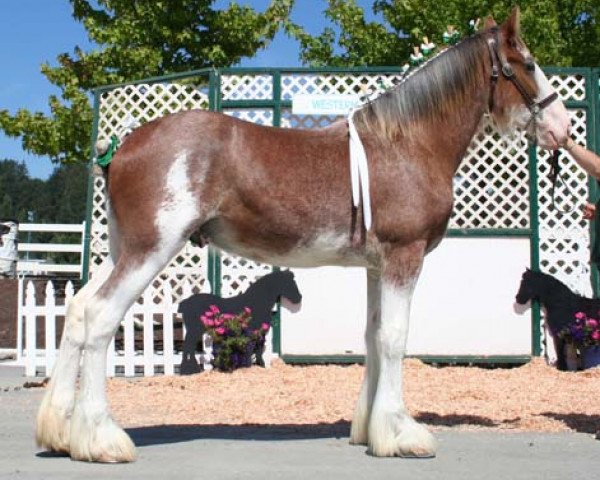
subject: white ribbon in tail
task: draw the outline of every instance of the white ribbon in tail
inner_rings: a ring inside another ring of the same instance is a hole
[[[350,165],[352,194],[354,208],[359,206],[362,192],[363,216],[366,230],[369,231],[372,224],[372,219],[370,197],[368,164],[365,150],[354,124],[353,120],[353,116],[356,110],[352,110],[348,116],[349,136]]]

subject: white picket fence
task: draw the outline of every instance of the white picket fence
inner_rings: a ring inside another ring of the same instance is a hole
[[[78,224],[52,224],[24,223],[20,224],[18,228],[20,233],[27,232],[37,233],[41,232],[66,233],[78,234],[79,238],[79,243],[63,244],[39,243],[32,243],[23,241],[19,242],[17,247],[20,257],[17,262],[17,273],[20,275],[32,275],[64,273],[77,273],[81,278],[82,270],[83,248],[83,242],[85,230],[85,222]],[[36,255],[56,252],[67,253],[77,253],[79,257],[78,263],[68,264],[49,263],[45,261],[33,258],[27,259],[30,253]]]
[[[107,376],[123,375],[128,377],[137,375],[152,376],[159,373],[173,375],[182,358],[182,353],[175,350],[174,322],[179,321],[178,304],[171,301],[172,293],[170,284],[165,282],[163,300],[156,304],[153,299],[154,290],[149,287],[127,313],[121,324],[123,341],[117,350],[114,337],[107,352]],[[74,294],[72,282],[66,283],[64,304],[57,305],[55,288],[51,281],[47,282],[45,288],[45,301],[41,304],[37,303],[34,284],[30,281],[19,280],[16,360],[13,364],[24,366],[26,376],[50,375],[58,354],[58,346],[56,342],[56,321],[66,315],[66,306]],[[212,342],[206,334],[203,339],[205,354],[197,354],[197,361],[207,370],[211,370]],[[269,366],[273,354],[271,332],[268,333],[264,356],[265,364]],[[44,322],[45,330],[42,348],[38,348],[37,328],[39,322]],[[155,349],[156,340],[155,335],[158,325],[162,325],[162,349]],[[136,348],[135,341],[136,328],[143,333],[143,348]],[[192,286],[188,283],[184,283],[182,299],[192,294]],[[181,337],[176,339],[183,341],[186,327],[182,326]],[[162,320],[155,324],[155,316]]]

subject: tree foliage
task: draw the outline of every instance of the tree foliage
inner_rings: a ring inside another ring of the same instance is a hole
[[[28,212],[33,212],[35,222],[44,223],[81,223],[85,218],[86,193],[87,185],[87,167],[83,164],[62,165],[56,168],[49,178],[45,181],[29,177],[25,164],[6,159],[0,162],[0,220],[13,219],[21,223],[28,222]]]
[[[50,82],[60,88],[61,94],[49,97],[50,116],[22,109],[14,114],[0,109],[0,127],[8,136],[21,138],[24,150],[40,155],[49,156],[54,162],[84,162],[91,156],[89,147],[93,114],[90,102],[90,90],[98,86],[211,66],[230,66],[266,47],[288,15],[294,0],[271,0],[269,7],[262,13],[232,2],[227,9],[220,10],[213,8],[214,0],[71,0],[74,18],[85,26],[90,39],[98,48],[87,53],[77,46],[73,52],[58,55],[58,65],[43,64],[41,70]]]
[[[383,22],[365,20],[365,11],[353,0],[324,0],[325,16],[334,24],[315,36],[308,34],[302,26],[288,22],[286,26],[288,33],[300,41],[301,47],[301,58],[305,63],[317,66],[327,65],[344,66],[401,65],[406,61],[414,45],[419,45],[424,35],[439,45],[442,41],[441,36],[448,24],[452,24],[464,34],[471,19],[483,18],[491,13],[498,21],[508,17],[514,1],[502,0],[485,1],[478,0],[374,0],[371,9]],[[600,5],[597,0],[564,0],[560,2],[549,0],[522,0],[519,4],[521,11],[522,35],[540,64],[562,66],[600,66]]]

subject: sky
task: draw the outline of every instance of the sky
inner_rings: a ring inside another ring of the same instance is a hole
[[[40,67],[44,62],[56,66],[56,57],[63,52],[73,52],[74,47],[78,46],[85,50],[93,48],[82,25],[71,17],[71,6],[68,0],[0,0],[0,63],[2,70],[0,85],[0,109],[7,109],[12,115],[20,108],[49,114],[48,99],[51,94],[60,95],[60,90],[52,85],[40,72]],[[268,48],[253,58],[243,60],[240,66],[251,67],[289,67],[300,66],[298,59],[298,44],[280,32]],[[20,139],[10,139],[0,132],[0,160],[6,158],[25,162],[31,177],[46,179],[55,167],[48,158],[33,155],[22,150]],[[325,0],[297,0],[292,19],[303,26],[312,34],[320,33],[327,22],[322,13],[325,7]],[[270,0],[241,0],[236,3],[248,5],[260,11],[265,9]],[[358,0],[359,4],[369,13],[372,0]],[[225,7],[231,0],[216,0],[215,7]]]

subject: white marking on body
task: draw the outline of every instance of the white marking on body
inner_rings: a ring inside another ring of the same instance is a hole
[[[249,246],[235,240],[235,235],[221,231],[219,235],[212,239],[215,245],[229,252],[265,263],[276,265],[301,268],[316,267],[331,265],[348,266],[369,266],[363,255],[350,251],[351,244],[348,234],[339,233],[332,230],[327,230],[319,233],[308,241],[304,241],[286,254],[277,254],[270,251]]]
[[[187,155],[187,151],[182,151],[175,158],[166,176],[163,199],[156,215],[155,223],[159,232],[161,244],[179,240],[181,236],[198,217],[198,199],[194,194],[190,180]],[[199,172],[200,177],[204,177],[205,172]]]

